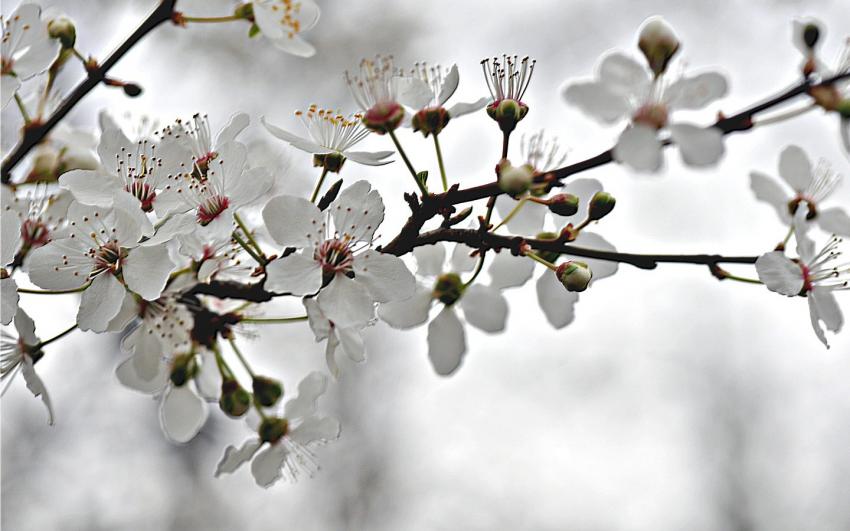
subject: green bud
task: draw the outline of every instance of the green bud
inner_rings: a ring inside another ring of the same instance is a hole
[[[581,292],[586,290],[592,278],[592,272],[587,264],[579,261],[570,261],[562,263],[558,266],[555,272],[556,276],[569,292]]]
[[[513,166],[507,159],[503,159],[497,167],[497,172],[498,184],[501,190],[509,194],[514,195],[526,192],[533,182],[534,168],[527,164],[517,167]]]
[[[226,379],[222,382],[221,391],[221,395],[219,401],[219,406],[224,413],[231,417],[240,417],[246,413],[251,405],[251,395],[233,379]]]
[[[287,434],[288,430],[288,423],[287,419],[283,418],[268,417],[268,418],[263,419],[258,430],[258,434],[262,442],[266,442],[274,444]]]
[[[333,153],[318,154],[314,154],[313,159],[313,167],[321,167],[332,173],[339,173],[346,159],[345,156],[337,152],[331,152]]]
[[[566,216],[571,216],[577,213],[579,206],[579,201],[578,197],[572,194],[556,194],[549,199],[547,205],[550,211],[557,215]]]
[[[76,30],[72,21],[65,17],[59,17],[48,22],[48,33],[51,38],[54,38],[59,40],[63,48],[70,49],[74,47],[76,39]]]
[[[283,393],[283,389],[282,385],[279,381],[263,376],[255,376],[252,381],[252,385],[255,398],[263,407],[272,407],[281,397]]]
[[[813,49],[817,43],[820,37],[820,29],[815,23],[809,23],[804,26],[803,31],[802,39],[805,44],[809,49]]]
[[[553,263],[560,257],[560,253],[552,251],[535,251],[538,256],[551,263]],[[536,235],[536,239],[541,240],[549,240],[553,241],[558,239],[559,235],[555,233],[546,231],[548,232],[541,232]]]
[[[170,379],[174,386],[180,387],[184,385],[197,374],[199,368],[196,361],[194,354],[189,353],[176,356],[173,361],[170,375]]]
[[[588,217],[591,220],[597,220],[601,219],[610,213],[614,209],[616,202],[615,198],[609,193],[600,191],[593,196],[589,204]]]
[[[679,49],[680,43],[672,28],[662,17],[651,17],[645,21],[639,33],[638,46],[646,58],[650,68],[657,77],[665,71],[670,61]]]
[[[233,13],[235,17],[250,20],[254,19],[253,3],[244,3],[236,6]]]
[[[432,292],[433,298],[438,300],[448,306],[452,305],[460,299],[463,293],[464,288],[463,283],[459,275],[455,273],[446,273],[438,277]]]

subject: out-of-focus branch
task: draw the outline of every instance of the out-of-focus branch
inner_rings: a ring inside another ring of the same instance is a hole
[[[39,123],[34,122],[23,128],[23,137],[19,143],[6,159],[2,163],[0,170],[0,178],[4,184],[10,182],[12,170],[35,146],[39,144],[58,123],[93,89],[106,78],[106,75],[115,64],[146,35],[161,24],[171,20],[177,0],[161,0],[160,4],[136,30],[102,63],[96,67],[87,68],[87,77],[76,86],[46,121]]]

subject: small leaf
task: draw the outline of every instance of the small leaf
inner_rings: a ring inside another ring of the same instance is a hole
[[[416,176],[416,180],[424,186],[428,185],[427,184],[428,175],[428,171],[420,171]]]
[[[250,27],[248,35],[250,39],[251,38],[252,38],[259,34],[261,31],[258,25],[255,23]]]
[[[318,203],[318,208],[322,211],[326,209],[336,198],[341,188],[343,181],[344,180],[340,179],[334,183],[323,196]]]

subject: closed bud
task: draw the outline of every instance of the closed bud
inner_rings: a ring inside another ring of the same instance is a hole
[[[537,250],[536,252],[538,256],[551,263],[553,263],[557,260],[560,255],[560,253],[553,251],[541,251]],[[547,232],[541,232],[536,235],[536,239],[546,241],[554,241],[558,239],[559,235],[553,232]]]
[[[532,185],[534,174],[534,168],[527,164],[517,167],[511,165],[510,161],[503,159],[497,167],[498,184],[501,190],[509,194],[514,195],[525,192]]]
[[[803,27],[802,34],[802,38],[803,42],[809,49],[813,49],[817,43],[820,37],[820,29],[816,24],[812,23],[808,23]]]
[[[279,381],[263,376],[254,376],[252,384],[255,399],[264,407],[271,407],[280,399],[283,393],[283,389],[282,385]]]
[[[441,106],[436,108],[429,108],[420,110],[413,116],[411,124],[414,132],[421,132],[427,138],[429,134],[439,134],[449,122],[450,117],[446,109]]]
[[[528,111],[528,106],[522,102],[512,99],[506,98],[492,103],[486,107],[486,111],[489,116],[498,123],[501,130],[508,133],[514,130],[517,123],[527,115]]]
[[[432,292],[432,297],[438,300],[448,306],[452,305],[460,299],[463,293],[464,286],[460,276],[455,273],[446,273],[438,277]]]
[[[579,261],[569,261],[559,265],[556,270],[555,273],[560,282],[565,286],[568,291],[575,292],[581,292],[586,290],[592,278],[592,272],[587,264]]]
[[[184,385],[198,373],[198,366],[193,353],[177,355],[173,360],[170,375],[170,379],[173,385],[179,387]]]
[[[133,83],[126,83],[122,85],[122,87],[125,94],[130,97],[136,97],[142,94],[142,89],[140,85]]]
[[[384,134],[397,128],[404,116],[404,109],[398,102],[379,102],[366,111],[362,119],[364,125],[370,130],[379,134]]]
[[[337,152],[331,152],[333,153],[314,154],[313,159],[313,163],[314,167],[321,167],[332,173],[339,173],[346,159],[345,156]]]
[[[579,205],[579,200],[576,195],[563,193],[552,196],[548,201],[547,205],[550,211],[557,215],[566,216],[571,216],[577,213]]]
[[[662,17],[651,17],[645,21],[639,33],[638,46],[647,60],[650,68],[657,77],[665,71],[669,62],[679,49],[680,43],[672,28]]]
[[[287,434],[288,430],[288,421],[284,418],[267,417],[263,419],[258,429],[258,434],[262,442],[266,442],[274,444]]]
[[[249,20],[253,21],[254,17],[253,4],[251,3],[244,3],[236,6],[233,13],[235,17]]]
[[[616,202],[615,198],[611,194],[601,191],[595,194],[590,201],[588,212],[588,219],[593,220],[597,220],[601,219],[610,213],[614,209]]]
[[[48,23],[48,33],[51,38],[54,38],[59,40],[63,48],[70,49],[74,47],[76,39],[76,30],[72,21],[65,17],[59,17],[52,20]]]
[[[230,417],[239,417],[245,414],[251,406],[251,395],[233,379],[225,379],[222,383],[219,404],[222,411]]]

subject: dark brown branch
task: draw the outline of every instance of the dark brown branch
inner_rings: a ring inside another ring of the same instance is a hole
[[[23,137],[11,154],[3,161],[0,176],[2,183],[6,184],[10,182],[12,170],[35,146],[39,144],[58,123],[78,104],[80,100],[105,79],[107,73],[133,46],[151,31],[163,23],[171,20],[175,5],[177,0],[162,0],[159,5],[137,29],[101,64],[96,68],[88,69],[88,76],[77,85],[45,122],[41,123],[33,123],[23,129]]]

